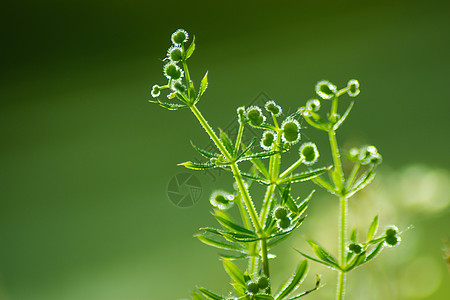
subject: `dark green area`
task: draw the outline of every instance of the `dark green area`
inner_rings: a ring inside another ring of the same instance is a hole
[[[3,1],[0,16],[0,183],[0,299],[18,300],[119,299],[178,299],[187,296],[190,289],[198,283],[225,293],[228,287],[226,275],[214,252],[192,237],[199,227],[213,224],[208,197],[215,187],[232,192],[229,174],[222,174],[217,180],[202,172],[196,173],[203,186],[200,201],[192,208],[178,209],[167,199],[166,188],[171,177],[185,170],[175,164],[197,157],[188,140],[202,146],[210,142],[189,111],[169,112],[147,102],[153,83],[164,83],[161,60],[170,44],[170,34],[180,26],[196,36],[197,49],[190,61],[192,73],[197,84],[207,69],[210,86],[198,106],[213,126],[224,127],[232,121],[238,106],[249,104],[262,90],[287,111],[292,112],[314,96],[314,84],[325,78],[342,88],[352,78],[360,80],[361,90],[351,114],[337,136],[345,147],[373,142],[383,156],[385,167],[396,169],[419,162],[441,170],[450,168],[448,114],[450,107],[446,89],[450,86],[450,6],[444,1],[327,1],[323,2],[283,1],[174,1],[153,3],[149,1]],[[450,235],[449,208],[444,211],[417,219],[415,252],[440,257],[443,238]],[[326,146],[326,137],[319,132],[306,129],[301,139],[313,139],[321,150]],[[449,289],[443,284],[432,299],[447,299]],[[315,203],[312,213],[318,214],[328,203]],[[319,160],[324,165],[331,160],[324,149]],[[333,277],[325,288],[334,291]],[[343,109],[349,98],[342,98]],[[395,267],[389,276],[397,275]]]

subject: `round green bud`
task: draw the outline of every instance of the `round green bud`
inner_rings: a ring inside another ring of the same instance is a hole
[[[398,229],[397,227],[392,225],[387,228],[386,227],[385,234],[387,236],[396,236],[398,233]]]
[[[300,125],[297,120],[291,118],[287,118],[282,124],[282,138],[284,142],[292,143],[293,144],[299,141],[300,139]]]
[[[351,243],[349,246],[349,250],[354,253],[356,254],[360,254],[362,250],[362,246],[358,244],[354,243]]]
[[[348,88],[348,95],[352,97],[356,97],[360,92],[359,86],[360,86],[358,81],[353,79],[349,81],[347,86]]]
[[[291,224],[291,219],[289,217],[285,217],[287,218],[280,219],[277,224],[279,228],[284,230],[288,228]]]
[[[289,210],[285,207],[279,207],[275,209],[274,213],[274,217],[277,219],[281,220],[287,218],[288,214],[289,214]]]
[[[320,101],[317,99],[310,99],[312,100],[308,100],[306,104],[306,109],[310,111],[318,111],[320,108]]]
[[[167,79],[177,80],[183,77],[183,70],[178,67],[177,65],[172,62],[170,62],[164,66],[164,74]]]
[[[255,106],[252,106],[248,108],[246,112],[246,116],[248,119],[250,123],[250,125],[257,127],[262,125],[263,124],[265,120],[265,116],[263,115],[261,110],[259,107]]]
[[[334,85],[328,81],[324,80],[317,82],[315,90],[317,94],[322,98],[328,100],[326,99],[331,99],[335,94],[337,89],[335,85]]]
[[[223,210],[230,208],[233,204],[234,196],[226,192],[222,191],[216,191],[214,192],[213,192],[210,198],[210,202],[213,206]]]
[[[370,157],[369,158],[369,164],[376,165],[380,164],[382,161],[382,157],[379,153],[375,153]]]
[[[358,160],[358,157],[360,153],[359,152],[360,150],[358,148],[354,147],[350,149],[348,154],[348,158],[352,161]]]
[[[266,289],[269,285],[269,279],[267,277],[264,276],[260,277],[257,281],[257,282],[259,289]]]
[[[397,245],[400,241],[400,237],[396,236],[386,236],[385,238],[385,242],[387,245],[392,247]]]
[[[183,29],[178,29],[173,33],[171,37],[172,43],[176,45],[180,45],[183,43],[187,42],[189,37],[188,33]]]
[[[273,115],[277,117],[281,115],[282,111],[281,107],[278,105],[272,100],[269,101],[265,103],[265,109]]]
[[[172,46],[168,49],[167,56],[172,62],[178,62],[182,60],[182,48],[178,46]]]
[[[186,86],[181,83],[183,82],[176,80],[178,81],[174,81],[173,80],[171,89],[176,92],[185,93],[187,90]]]
[[[258,293],[259,289],[259,287],[258,283],[251,281],[250,280],[247,284],[247,290],[250,294],[254,294]]]
[[[305,165],[312,165],[316,162],[317,162],[319,155],[319,153],[315,144],[311,142],[303,143],[299,150],[300,153],[300,157]]]
[[[270,150],[276,138],[276,133],[272,131],[265,131],[263,134],[263,136],[260,143],[261,147],[266,150]]]
[[[151,94],[153,98],[155,98],[159,96],[160,94],[160,87],[158,85],[154,85],[152,88]]]

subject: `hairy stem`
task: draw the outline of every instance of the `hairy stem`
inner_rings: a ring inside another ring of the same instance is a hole
[[[340,196],[340,215],[339,238],[339,261],[341,268],[344,268],[346,263],[345,258],[346,248],[347,215],[348,203],[348,199],[344,196]],[[340,271],[338,281],[337,299],[340,300],[344,299],[345,287],[345,283],[346,271]]]

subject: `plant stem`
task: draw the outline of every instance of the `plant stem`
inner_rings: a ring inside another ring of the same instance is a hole
[[[334,166],[334,168],[333,172],[335,172],[337,176],[337,183],[334,179],[338,192],[340,193],[342,192],[343,186],[344,176],[338,147],[336,138],[335,131],[330,129],[328,132],[329,139]]]
[[[245,185],[241,174],[237,165],[234,161],[231,165],[232,171],[242,197],[246,206],[252,222],[258,234],[264,234],[261,226],[254,206],[248,191]],[[218,148],[228,161],[233,161],[233,157],[228,152],[225,147],[215,133],[201,113],[195,105],[191,105],[190,108],[202,126],[208,134]]]
[[[264,275],[268,278],[270,278],[269,266],[267,246],[267,242],[266,239],[262,239],[261,241],[262,257],[262,261],[263,271]],[[269,285],[266,290],[266,293],[270,295],[271,291],[270,285]]]
[[[346,230],[348,202],[348,199],[344,196],[340,196],[340,219],[339,242],[340,245],[339,250],[339,256],[340,260],[339,261],[341,268],[345,268],[345,262]],[[345,286],[346,271],[340,271],[338,280],[337,295],[337,300],[344,300]]]
[[[298,167],[303,163],[303,159],[301,158],[300,158],[292,165],[282,173],[279,177],[279,179],[283,179],[291,173]]]

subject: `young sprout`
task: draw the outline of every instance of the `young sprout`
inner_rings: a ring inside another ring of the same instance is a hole
[[[319,153],[315,144],[311,142],[307,142],[307,143],[302,144],[299,150],[300,156],[300,157],[303,161],[304,164],[309,166],[312,165],[317,162],[319,155]]]
[[[288,119],[284,120],[281,126],[282,130],[282,138],[284,142],[293,144],[297,143],[300,139],[300,125],[297,120],[296,120],[292,118],[286,118]]]
[[[268,100],[270,101],[266,102],[265,107],[266,110],[276,117],[278,117],[281,115],[282,111],[282,110],[281,106],[277,105],[273,100]]]
[[[360,86],[358,81],[353,79],[349,81],[347,86],[348,88],[348,92],[347,92],[350,97],[356,97],[360,92],[359,86]]]
[[[154,85],[153,85],[151,93],[152,97],[155,98],[159,96],[160,94],[160,86],[156,84]]]
[[[306,104],[306,110],[311,111],[317,112],[320,108],[320,101],[317,99],[310,99],[312,100],[308,100]]]
[[[321,98],[326,99],[324,100],[330,99],[334,96],[337,90],[336,86],[329,82],[330,81],[323,80],[321,81],[319,81],[316,86],[316,92]]]
[[[171,46],[168,50],[167,55],[168,59],[173,62],[178,62],[182,60],[182,48],[178,46]]]
[[[357,254],[361,253],[362,249],[362,246],[360,244],[352,243],[351,243],[348,248],[349,248],[349,251],[355,254]]]
[[[277,224],[279,228],[283,230],[287,229],[291,225],[291,221],[290,217],[285,217],[285,218],[278,220]]]
[[[274,211],[274,217],[279,220],[285,219],[288,215],[291,212],[285,207],[279,206],[281,207],[277,207]]]
[[[251,281],[247,283],[247,290],[250,294],[254,294],[258,293],[259,289],[260,289],[258,283],[253,281]]]
[[[172,62],[170,62],[163,66],[163,68],[165,77],[170,80],[176,80],[181,79],[184,75],[184,74],[183,70],[178,67],[177,65]]]
[[[267,277],[263,276],[259,278],[258,278],[257,282],[259,289],[263,290],[267,288],[269,285],[269,279]]]
[[[265,117],[262,113],[262,112],[260,108],[256,106],[252,106],[248,108],[246,112],[246,116],[248,119],[251,125],[255,127],[261,126],[264,122],[265,121]]]
[[[261,140],[260,145],[263,149],[267,150],[271,150],[273,144],[276,139],[276,133],[273,131],[268,131],[270,130],[263,132],[263,136]]]
[[[213,206],[223,210],[230,208],[233,204],[234,196],[224,191],[217,191],[213,192],[210,198],[210,202]]]
[[[183,29],[178,29],[172,34],[171,39],[173,44],[176,45],[180,45],[188,41],[189,36],[187,32]]]

